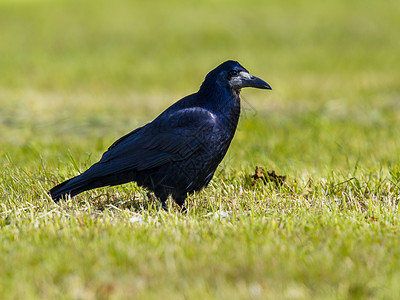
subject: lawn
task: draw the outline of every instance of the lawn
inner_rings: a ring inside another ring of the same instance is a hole
[[[400,118],[400,3],[396,1],[246,1],[104,1],[0,0],[0,213],[0,299],[372,299],[398,299],[400,295]],[[86,192],[70,200],[55,205],[46,192],[56,184],[81,172],[99,159],[106,148],[122,135],[150,121],[175,101],[197,90],[208,71],[227,59],[238,59],[251,73],[268,81],[273,91],[243,89],[241,121],[231,147],[208,187],[187,199],[188,212],[182,215],[172,203],[167,214],[134,183]],[[287,178],[279,185],[272,180],[251,179],[257,165]]]

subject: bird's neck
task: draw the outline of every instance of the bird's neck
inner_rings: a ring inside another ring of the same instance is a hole
[[[199,93],[199,99],[206,100],[202,104],[206,108],[210,110],[218,116],[221,122],[225,123],[226,127],[233,135],[236,129],[240,114],[240,98],[239,96],[240,90],[233,90],[229,88],[224,89],[220,88],[217,88],[213,90],[209,89],[205,92],[200,90]]]

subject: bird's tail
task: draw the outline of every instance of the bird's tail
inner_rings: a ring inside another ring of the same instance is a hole
[[[57,202],[62,198],[68,196],[68,195],[72,197],[81,193],[85,191],[100,187],[107,186],[112,186],[122,184],[136,179],[136,172],[120,172],[114,173],[104,170],[104,166],[100,164],[96,163],[83,173],[60,184],[52,188],[49,192],[52,199]]]
[[[76,195],[85,191],[93,189],[99,186],[97,182],[96,184],[96,180],[90,179],[84,174],[79,175],[64,182],[54,187],[50,190],[50,195],[53,200],[57,202],[62,198],[68,196],[68,195],[72,197]]]

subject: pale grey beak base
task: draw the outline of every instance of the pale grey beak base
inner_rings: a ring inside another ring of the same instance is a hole
[[[260,78],[259,78],[248,73],[243,71],[238,74],[238,76],[233,77],[230,81],[231,85],[236,88],[250,87],[262,89],[267,89],[271,90],[272,89],[270,85]]]

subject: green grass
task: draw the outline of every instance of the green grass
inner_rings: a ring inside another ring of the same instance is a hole
[[[400,40],[398,36],[400,6],[398,1],[285,1],[148,1],[78,1],[0,0],[0,7],[0,177],[0,299],[251,299],[397,299],[400,294],[400,101]],[[57,183],[79,173],[98,160],[105,149],[120,136],[149,121],[179,98],[196,91],[207,72],[225,59],[237,59],[254,74],[271,84],[273,91],[243,90],[243,114],[233,144],[208,188],[188,198],[189,213],[181,215],[171,202],[171,213],[160,212],[158,203],[146,197],[146,192],[133,184],[94,190],[58,205],[49,200],[46,191]],[[283,187],[259,181],[254,187],[250,178],[256,165],[288,177]]]

